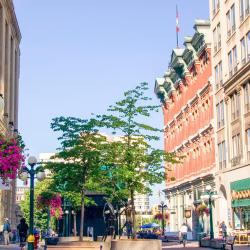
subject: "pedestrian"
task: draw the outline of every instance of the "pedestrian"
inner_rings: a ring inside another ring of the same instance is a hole
[[[23,247],[25,247],[28,233],[28,230],[29,228],[26,222],[25,218],[23,218],[20,220],[20,224],[17,226],[18,234],[19,232],[20,244],[21,250],[25,248]]]
[[[180,229],[181,236],[181,240],[185,248],[185,243],[187,239],[187,235],[188,229],[187,225],[184,223],[183,223]]]
[[[222,235],[224,239],[227,237],[227,227],[224,221],[222,221],[222,223],[220,225],[222,231]]]
[[[5,222],[3,228],[4,241],[5,245],[9,245],[10,241],[10,237],[9,232],[10,234],[11,230],[10,224],[8,218],[5,218]]]

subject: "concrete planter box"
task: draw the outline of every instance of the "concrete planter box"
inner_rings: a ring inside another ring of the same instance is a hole
[[[152,250],[162,250],[162,244],[161,240],[140,239],[121,239],[119,240],[113,240],[111,243],[111,250]]]
[[[70,236],[68,237],[58,237],[58,243],[71,242],[75,242],[79,241],[79,236]],[[84,235],[83,240],[84,241],[93,241],[93,238],[91,237],[85,237]]]
[[[222,244],[220,244],[224,241],[220,239],[212,239],[214,240],[206,239],[202,239],[201,242],[201,247],[208,247],[216,249],[220,249],[222,248]]]

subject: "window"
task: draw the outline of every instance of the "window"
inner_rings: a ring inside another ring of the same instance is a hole
[[[239,164],[240,163],[241,153],[241,145],[240,134],[239,134],[232,136],[232,157],[233,155],[232,161],[232,165],[234,166]]]
[[[213,35],[214,49],[215,54],[217,51],[217,40],[216,29],[214,29],[213,31]]]
[[[219,168],[220,170],[226,167],[226,148],[225,141],[222,141],[222,142],[218,144],[218,148],[219,160]]]
[[[217,127],[218,129],[223,126],[224,126],[224,102],[222,101],[216,105],[217,119]]]
[[[221,0],[212,0],[212,5],[213,15],[215,15],[219,9],[220,7],[220,2],[219,1]]]
[[[237,49],[236,45],[233,49],[233,62],[234,74],[237,70]]]
[[[222,71],[222,62],[223,61],[219,62],[219,80],[221,86],[223,82]]]
[[[250,129],[249,127],[246,131],[246,137],[247,151],[247,157],[249,161],[250,159]]]
[[[233,4],[230,9],[227,13],[226,15],[227,23],[227,34],[229,38],[233,32],[234,33],[236,27],[235,14],[235,5]]]
[[[249,83],[247,83],[244,87],[244,100],[245,112],[248,112],[250,109],[250,105],[249,105],[250,103],[249,96],[249,92],[250,86],[249,88]]]
[[[219,66],[218,64],[215,68],[215,77],[216,91],[219,87]]]
[[[221,33],[220,22],[217,26],[217,35],[218,49],[222,48],[221,47]]]
[[[231,117],[232,121],[239,117],[240,113],[240,95],[236,93],[232,95],[231,100]]]
[[[231,27],[230,16],[230,12],[229,10],[226,14],[227,24],[227,36],[230,37],[231,35]]]
[[[240,0],[240,21],[241,23],[244,19],[244,1],[246,0]]]
[[[241,59],[243,66],[246,62],[246,50],[245,37],[243,37],[243,39],[241,41]]]
[[[234,32],[236,27],[235,16],[235,5],[233,4],[231,8],[231,20],[232,34]]]
[[[246,36],[246,43],[247,47],[246,45],[247,49],[246,47],[247,55],[247,61],[250,61],[250,32],[248,32]]]
[[[247,16],[249,14],[250,10],[250,0],[245,0],[245,16]]]
[[[233,70],[233,61],[232,54],[231,50],[228,54],[228,62],[229,76],[231,77],[233,72],[232,68]]]

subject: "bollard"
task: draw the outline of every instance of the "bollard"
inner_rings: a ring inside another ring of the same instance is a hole
[[[34,235],[29,235],[27,240],[28,244],[28,250],[34,250],[34,239],[35,241]]]

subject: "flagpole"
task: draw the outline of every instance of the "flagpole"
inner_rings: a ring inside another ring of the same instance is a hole
[[[179,41],[178,37],[179,29],[179,18],[178,7],[176,3],[176,36],[177,48],[179,48]]]

